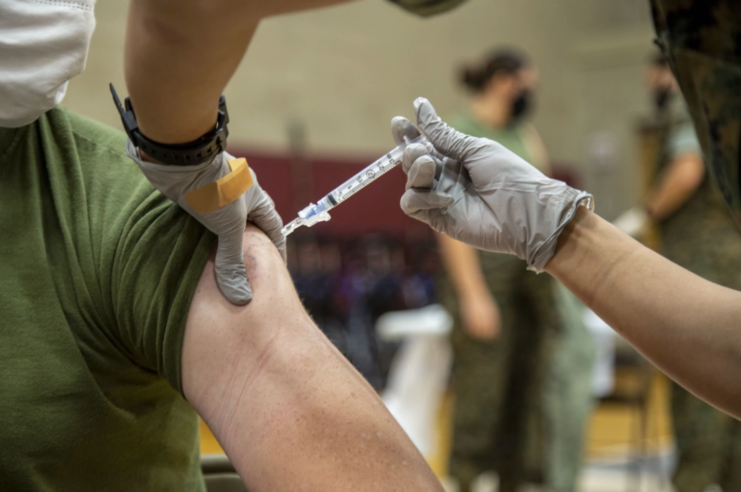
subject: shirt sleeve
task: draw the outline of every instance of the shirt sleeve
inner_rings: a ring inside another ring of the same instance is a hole
[[[111,290],[113,310],[119,338],[134,361],[143,367],[156,372],[169,381],[174,388],[182,393],[181,374],[181,356],[184,331],[191,300],[206,262],[215,244],[215,237],[196,221],[175,204],[146,184],[141,185],[149,189],[149,193],[134,209],[122,230],[111,274]]]
[[[701,149],[699,141],[696,135],[694,127],[691,121],[686,121],[676,126],[669,135],[667,143],[667,148],[668,158],[671,160],[685,153],[692,152],[701,154]]]
[[[90,333],[91,352],[102,354],[100,362],[108,370],[123,371],[108,351],[117,351],[121,360],[166,379],[174,389],[181,392],[181,353],[185,326],[191,301],[199,279],[216,243],[216,237],[177,205],[154,189],[137,166],[124,152],[126,139],[123,133],[65,110],[54,110],[47,116],[56,130],[45,137],[45,141],[55,143],[54,152],[61,151],[52,168],[57,208],[73,247],[68,257],[71,294],[64,296],[66,309],[79,314]]]

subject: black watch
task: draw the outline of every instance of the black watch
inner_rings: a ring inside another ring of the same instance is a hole
[[[222,95],[219,101],[217,123],[214,129],[194,141],[180,144],[165,144],[154,141],[143,135],[139,129],[135,114],[129,98],[125,98],[125,109],[122,104],[112,83],[110,89],[116,106],[119,112],[126,133],[134,145],[150,157],[162,163],[174,165],[196,165],[207,161],[212,157],[225,150],[227,142],[229,118],[224,95]]]

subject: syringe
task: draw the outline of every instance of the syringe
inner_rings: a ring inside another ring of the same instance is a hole
[[[286,225],[281,232],[286,236],[301,226],[311,227],[317,223],[330,220],[329,211],[401,163],[404,150],[409,144],[416,143],[429,145],[429,141],[425,135],[416,138],[398,146],[382,157],[377,160],[321,199],[316,204],[311,203],[298,213],[298,217]]]

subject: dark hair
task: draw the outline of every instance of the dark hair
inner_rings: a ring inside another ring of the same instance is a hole
[[[513,74],[529,65],[529,60],[525,54],[513,48],[496,49],[488,55],[482,62],[466,67],[461,70],[460,77],[461,82],[469,89],[475,92],[479,92],[483,90],[486,85],[494,75],[500,72],[508,74]]]

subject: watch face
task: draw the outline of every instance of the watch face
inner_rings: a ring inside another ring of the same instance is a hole
[[[389,0],[393,3],[395,3],[403,8],[418,15],[426,17],[446,12],[456,7],[467,0]]]

